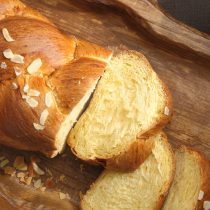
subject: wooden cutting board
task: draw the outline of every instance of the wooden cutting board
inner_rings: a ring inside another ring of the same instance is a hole
[[[80,0],[42,0],[38,1],[28,0],[23,1],[36,9],[53,21],[59,28],[69,34],[75,35],[92,42],[106,46],[118,46],[143,52],[162,79],[169,87],[172,93],[174,101],[174,114],[172,122],[165,129],[171,143],[176,147],[182,144],[185,144],[204,152],[210,160],[210,37],[184,25],[168,16],[164,13],[155,0],[102,0],[97,3],[87,2]],[[39,165],[43,168],[48,168],[52,172],[55,185],[54,192],[38,192],[29,187],[25,187],[17,182],[17,179],[4,176],[0,176],[0,202],[3,210],[18,209],[37,209],[39,203],[49,207],[45,209],[57,209],[61,210],[70,209],[78,209],[80,192],[84,192],[100,173],[102,168],[88,165],[75,158],[67,147],[64,155],[52,159],[48,159],[38,154],[34,155],[40,157],[41,161]],[[0,147],[0,156],[5,155],[12,163],[17,155],[24,155],[27,161],[34,153],[16,151],[12,149]],[[71,202],[67,201],[60,201],[58,194],[59,189],[60,190],[69,194]],[[59,180],[59,176],[65,175],[64,181]],[[42,179],[47,179],[45,175]]]

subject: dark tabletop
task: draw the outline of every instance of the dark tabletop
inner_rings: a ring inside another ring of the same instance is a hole
[[[179,20],[180,20],[193,27],[197,28],[197,29],[206,33],[210,34],[210,0],[158,0],[162,7],[167,11],[174,17]]]

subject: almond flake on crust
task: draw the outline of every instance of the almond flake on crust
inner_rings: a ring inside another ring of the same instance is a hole
[[[17,77],[21,75],[22,71],[21,73],[21,69],[15,66],[14,68],[15,74]]]
[[[203,206],[204,210],[210,210],[210,201],[204,201]]]
[[[40,96],[40,91],[33,89],[29,89],[29,91],[27,93],[28,96],[32,97],[36,97]]]
[[[164,114],[168,116],[170,115],[170,111],[168,107],[166,106],[164,109]]]
[[[37,189],[42,187],[43,185],[42,181],[40,180],[42,179],[38,179],[38,180],[34,182],[34,187]]]
[[[1,62],[0,67],[2,69],[7,69],[7,65],[6,62]]]
[[[33,123],[34,128],[39,131],[40,130],[44,130],[45,127],[42,125],[35,123]]]
[[[201,190],[199,193],[198,200],[202,200],[204,196],[204,192]]]
[[[2,31],[2,33],[4,37],[7,42],[11,42],[15,41],[11,36],[8,30],[6,29],[8,28],[3,28]]]
[[[51,92],[47,92],[45,95],[45,104],[49,109],[52,105],[53,103],[53,97]]]
[[[12,59],[14,56],[14,55],[11,49],[7,49],[3,51],[3,53],[4,57],[8,59]]]
[[[38,71],[41,67],[42,66],[42,62],[40,58],[39,58],[35,60],[28,66],[27,70],[29,74],[33,74],[37,72],[38,72]]]
[[[20,64],[24,64],[24,57],[20,55],[16,54],[10,59],[10,60],[15,63]]]
[[[32,108],[34,108],[38,106],[38,101],[35,100],[35,99],[28,96],[27,98],[26,96],[26,103]]]
[[[12,82],[12,89],[16,90],[17,88],[18,90],[18,86],[16,82]]]
[[[45,125],[45,123],[48,117],[49,113],[47,109],[45,109],[41,114],[40,119],[40,123],[41,125]]]

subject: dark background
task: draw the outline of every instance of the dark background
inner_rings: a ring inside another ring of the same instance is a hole
[[[179,20],[193,27],[194,27],[203,32],[210,34],[210,0],[158,0],[161,6],[174,17]]]

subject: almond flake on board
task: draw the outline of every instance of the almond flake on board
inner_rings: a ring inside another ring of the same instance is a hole
[[[14,57],[14,55],[11,49],[7,49],[3,51],[3,54],[5,58],[10,59]]]
[[[16,172],[16,169],[14,167],[6,166],[4,169],[4,174],[11,175],[9,176],[14,176]]]
[[[66,194],[65,194],[61,192],[59,192],[59,196],[61,200],[62,200],[66,199]]]
[[[15,159],[14,164],[13,162],[13,167],[17,169],[18,170],[23,171],[27,171],[28,167],[25,162],[24,157],[20,156],[17,156]]]
[[[39,179],[34,182],[34,187],[37,189],[42,187],[43,185],[42,181],[40,180],[42,179]]]
[[[2,31],[2,33],[4,37],[7,42],[11,42],[15,41],[11,36],[7,28],[3,28]]]
[[[36,174],[40,175],[40,176],[45,174],[45,172],[34,162],[32,162],[32,164],[33,168],[36,173]]]
[[[29,74],[33,74],[37,72],[38,72],[42,65],[42,62],[40,58],[39,58],[37,59],[36,59],[28,66],[27,70]]]
[[[0,162],[0,168],[4,168],[9,162],[9,161],[10,160],[6,159]]]
[[[40,130],[44,130],[45,127],[42,125],[35,123],[33,123],[34,128],[39,131]]]
[[[24,64],[24,57],[20,55],[16,54],[14,54],[14,55],[10,60],[15,63],[20,64]]]

